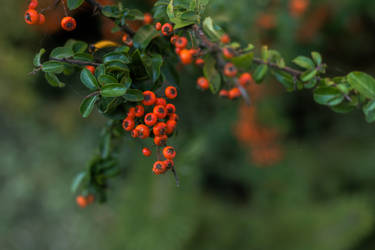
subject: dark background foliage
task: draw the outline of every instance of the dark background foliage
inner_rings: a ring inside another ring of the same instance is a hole
[[[75,174],[84,169],[99,140],[98,132],[105,121],[97,113],[88,119],[81,119],[78,108],[83,92],[76,78],[71,80],[64,90],[51,88],[41,75],[31,76],[33,54],[43,47],[50,49],[72,37],[90,42],[100,40],[106,27],[86,9],[75,12],[79,25],[76,32],[66,33],[49,26],[38,30],[24,24],[22,17],[27,1],[0,1],[3,6],[0,10],[0,77],[0,249],[21,249],[156,249],[177,249],[342,250],[369,250],[375,247],[375,201],[373,197],[375,178],[373,155],[375,131],[374,126],[366,123],[359,111],[342,116],[314,103],[310,91],[287,93],[270,78],[265,81],[266,91],[256,103],[257,116],[264,126],[271,126],[280,132],[279,138],[284,157],[271,166],[261,167],[253,161],[249,144],[239,142],[235,132],[238,123],[240,102],[230,102],[197,90],[193,80],[201,73],[191,67],[181,71],[180,95],[176,104],[180,118],[178,136],[172,140],[178,151],[176,166],[181,178],[182,187],[176,188],[171,174],[155,178],[151,171],[152,160],[143,158],[140,151],[143,146],[128,139],[124,142],[121,152],[122,175],[110,183],[109,202],[103,205],[96,204],[82,211],[76,205],[69,186]],[[328,65],[328,74],[343,75],[350,70],[362,70],[374,76],[375,2],[365,0],[314,0],[300,19],[291,17],[286,0],[274,1],[232,1],[214,0],[207,10],[233,37],[243,43],[250,41],[258,45],[265,43],[279,50],[290,60],[299,54],[308,55],[311,50],[321,51]],[[146,10],[150,10],[151,2],[128,0],[124,4]],[[264,14],[272,16],[274,24],[266,28],[258,23]],[[62,13],[56,12],[47,21],[56,22]]]

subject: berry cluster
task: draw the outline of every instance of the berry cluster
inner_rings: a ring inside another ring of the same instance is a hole
[[[27,9],[24,15],[25,22],[28,24],[33,25],[39,24],[40,25],[44,23],[45,23],[46,19],[44,14],[38,12],[36,9],[38,6],[38,0],[31,0]],[[72,31],[76,29],[77,24],[76,20],[72,17],[67,15],[61,20],[61,28],[67,31]],[[66,5],[63,5],[66,14],[67,13],[65,6]],[[40,11],[43,12],[43,11],[44,10]]]
[[[89,205],[93,203],[95,199],[94,195],[90,194],[86,196],[80,195],[76,197],[76,201],[77,205],[81,207],[82,208],[84,208]]]
[[[42,24],[45,22],[45,18],[44,14],[38,12],[36,9],[38,6],[38,0],[31,0],[26,11],[24,15],[25,22],[28,24],[33,25]]]
[[[129,109],[126,118],[122,121],[122,126],[125,131],[130,132],[131,136],[134,138],[146,139],[153,136],[154,144],[158,147],[164,147],[162,154],[166,160],[160,161],[160,155],[157,155],[158,161],[156,161],[153,167],[153,172],[158,175],[164,173],[168,170],[173,168],[174,164],[173,160],[176,155],[175,149],[172,147],[167,145],[168,136],[172,135],[176,129],[178,118],[176,111],[175,105],[168,103],[165,98],[157,97],[155,93],[151,91],[143,91],[144,100],[138,105]],[[165,96],[169,99],[175,99],[177,95],[176,87],[170,86],[165,89]],[[151,156],[152,153],[150,149],[145,147],[142,151],[143,155],[147,157]]]

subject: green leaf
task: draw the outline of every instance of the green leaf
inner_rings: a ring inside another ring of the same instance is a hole
[[[318,71],[315,69],[311,69],[313,70],[309,70],[303,73],[300,77],[301,81],[305,82],[309,82],[311,80],[317,75]]]
[[[73,58],[73,59],[83,61],[89,62],[93,62],[94,61],[94,57],[91,54],[87,53],[78,53],[74,55]]]
[[[124,85],[116,83],[114,84],[108,84],[102,87],[101,91],[101,95],[104,97],[115,97],[122,96],[127,92],[127,88]]]
[[[104,160],[105,159],[110,155],[111,147],[111,135],[110,131],[106,131],[102,137],[100,143],[100,148],[101,156]]]
[[[280,82],[287,90],[288,91],[294,91],[296,83],[295,85],[295,83],[293,77],[289,74],[283,71],[277,71],[275,70],[271,73],[274,75],[278,82]]]
[[[98,78],[102,75],[105,74],[105,66],[104,64],[100,64],[97,68],[96,66],[95,74],[96,78]]]
[[[87,175],[87,173],[88,172],[84,171],[80,173],[76,175],[76,176],[73,181],[71,188],[71,189],[73,193],[77,192],[78,188],[80,187],[82,183],[85,179]]]
[[[179,29],[187,26],[193,24],[199,20],[199,16],[198,15],[196,20],[191,20],[189,16],[191,16],[191,14],[185,14],[194,10],[194,6],[190,5],[188,0],[185,4],[183,1],[176,1],[176,5],[174,0],[170,0],[170,1],[167,7],[167,14],[169,18],[170,21],[175,24],[173,29]],[[190,3],[194,3],[194,1],[190,1]],[[186,15],[185,18],[182,16]]]
[[[64,63],[55,61],[47,61],[42,64],[42,70],[45,72],[52,73],[56,73],[58,74],[63,72],[64,70]]]
[[[163,63],[163,59],[161,55],[159,54],[154,54],[150,56],[148,56],[145,54],[141,54],[141,59],[144,65],[147,72],[147,73],[154,83],[159,79],[161,67]]]
[[[41,59],[42,55],[47,51],[43,48],[41,49],[40,49],[39,53],[36,54],[34,58],[33,63],[35,67],[40,67],[41,65]]]
[[[293,60],[293,64],[294,63],[299,66],[305,69],[313,69],[315,67],[314,63],[310,58],[303,56],[299,56]]]
[[[210,84],[210,88],[211,92],[215,94],[220,90],[221,84],[221,79],[220,75],[217,70],[215,66],[216,66],[216,60],[210,55],[208,55],[204,57],[205,62],[203,70],[204,76],[206,77]]]
[[[371,100],[373,101],[369,101],[364,107],[363,105],[363,111],[366,117],[366,121],[370,123],[375,122],[375,100]]]
[[[59,80],[59,79],[55,74],[51,73],[45,73],[45,78],[50,85],[54,87],[59,87],[61,88],[65,86],[65,84]]]
[[[232,63],[238,68],[240,68],[244,70],[248,70],[251,66],[254,54],[251,52],[249,53],[243,54],[239,56],[232,58]]]
[[[350,85],[362,95],[366,97],[371,99],[375,99],[375,79],[371,76],[365,73],[361,72],[351,72],[347,77],[347,79]]]
[[[105,66],[107,72],[120,71],[129,71],[128,65],[123,63],[119,61],[114,61],[107,63]]]
[[[117,6],[111,5],[106,5],[108,6],[104,6],[101,11],[102,11],[102,14],[107,17],[114,18],[118,18],[122,15],[121,14]]]
[[[94,107],[95,103],[99,96],[95,95],[84,99],[81,104],[80,108],[80,112],[83,118],[87,118],[91,113]]]
[[[337,112],[335,113],[345,114],[351,112],[353,109],[354,111],[355,105],[354,107],[351,103],[347,102],[342,102],[341,104],[331,107],[332,111]]]
[[[321,63],[322,65],[322,57],[320,53],[316,52],[311,52],[311,56],[312,56],[314,63],[315,61],[316,66],[320,65]]]
[[[255,71],[253,75],[256,82],[259,83],[263,81],[268,71],[268,65],[264,64],[262,64],[258,66]]]
[[[74,54],[73,50],[71,48],[65,47],[56,47],[55,50],[54,48],[50,54],[50,58],[55,58],[60,59],[72,57]]]
[[[323,87],[315,89],[314,94],[314,100],[318,103],[322,105],[334,106],[338,105],[344,100],[344,96],[337,88],[331,87]]]
[[[126,64],[130,63],[130,60],[128,56],[123,53],[115,52],[111,52],[107,54],[103,57],[103,63],[108,64],[106,63],[113,62],[120,62],[124,64]]]
[[[129,9],[126,11],[125,12],[123,16],[128,20],[142,20],[143,22],[144,16],[144,15],[140,10],[136,9]]]
[[[219,41],[224,34],[223,30],[218,26],[214,24],[212,19],[211,17],[207,17],[203,22],[203,29],[204,31],[209,37],[212,41]]]
[[[140,90],[134,89],[129,89],[126,91],[126,95],[125,93],[124,98],[128,101],[132,102],[136,102],[143,101],[144,97],[142,92]]]
[[[98,79],[99,83],[102,85],[110,84],[114,83],[118,83],[118,80],[112,76],[110,75],[102,74],[104,75],[100,75]]]
[[[79,7],[83,4],[84,0],[67,0],[67,5],[70,10],[73,10]]]
[[[153,39],[159,36],[159,32],[155,30],[155,28],[149,25],[147,25],[142,27],[137,31],[137,32],[133,39],[134,42],[136,47],[138,48],[145,49],[150,43]]]
[[[91,90],[95,90],[99,88],[99,85],[95,77],[90,71],[85,68],[83,68],[80,75],[81,82],[89,89]]]

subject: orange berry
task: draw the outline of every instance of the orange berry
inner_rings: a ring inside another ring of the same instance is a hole
[[[169,36],[173,31],[173,27],[170,23],[166,23],[161,27],[161,31],[164,36]]]
[[[33,25],[34,24],[38,24],[39,22],[39,15],[37,11],[33,9],[30,9],[26,10],[24,17],[26,23],[29,24]]]
[[[240,92],[239,88],[235,87],[235,88],[230,89],[228,95],[229,99],[233,99],[237,98],[241,96],[241,92]]]
[[[155,29],[158,31],[160,31],[162,26],[163,25],[159,22],[158,21],[155,25]]]
[[[153,113],[157,115],[156,116],[160,119],[164,119],[166,117],[167,113],[165,106],[161,105],[156,105],[153,110]]]
[[[127,118],[134,119],[135,117],[135,109],[136,108],[132,107],[130,108],[129,109],[129,110],[127,114]]]
[[[210,86],[210,84],[208,80],[204,77],[201,77],[197,79],[197,83],[198,87],[199,87],[204,90],[207,90]]]
[[[36,9],[38,5],[38,0],[31,0],[28,6],[29,9]]]
[[[43,14],[39,14],[39,23],[40,25],[44,24],[46,19],[45,20],[45,15]]]
[[[171,160],[175,158],[176,154],[176,152],[174,148],[170,146],[168,146],[163,149],[163,154],[166,159],[170,159]]]
[[[124,34],[122,37],[122,42],[129,47],[132,47],[133,46],[133,42],[129,35],[128,34]]]
[[[205,63],[204,59],[200,58],[197,58],[195,62],[196,65],[200,66],[204,64]]]
[[[166,134],[166,130],[167,126],[166,123],[162,122],[160,122],[156,124],[153,128],[153,132],[155,136],[161,136]]]
[[[229,93],[227,90],[222,89],[221,91],[220,89],[219,96],[222,97],[228,97]]]
[[[158,119],[157,115],[153,113],[148,113],[147,115],[146,113],[144,120],[145,124],[149,126],[153,126],[155,123],[156,125],[156,123]]]
[[[154,104],[156,101],[156,96],[154,92],[150,91],[144,91],[143,93],[144,99],[142,103],[144,104],[142,105],[149,106],[154,105]]]
[[[163,162],[165,163],[167,170],[168,170],[174,167],[174,161],[169,159],[168,159]]]
[[[152,24],[153,20],[153,18],[151,14],[149,13],[145,13],[144,16],[144,22],[147,26],[148,25]]]
[[[138,131],[135,129],[134,128],[131,132],[131,136],[134,138],[137,138],[138,136]]]
[[[179,116],[175,113],[169,115],[169,120],[173,120],[177,122],[179,120]]]
[[[138,137],[142,139],[144,139],[148,138],[150,134],[150,129],[145,125],[141,124],[139,125],[135,128],[138,133]]]
[[[152,153],[150,149],[146,147],[142,149],[142,154],[147,157],[151,156]]]
[[[64,30],[68,31],[72,31],[76,28],[77,24],[75,19],[73,17],[67,16],[68,17],[64,17],[61,21],[61,26]]]
[[[153,172],[157,175],[158,175],[162,174],[166,172],[167,168],[164,162],[162,161],[156,161],[153,166]]]
[[[179,54],[180,59],[183,64],[188,65],[186,64],[191,64],[193,60],[193,57],[190,51],[191,50],[186,49],[182,49],[180,53]]]
[[[195,56],[199,54],[200,50],[199,48],[197,49],[190,49],[190,52],[192,56]]]
[[[175,99],[177,97],[177,93],[178,93],[176,88],[172,86],[170,86],[165,89],[165,94],[168,99]]]
[[[157,98],[155,104],[155,105],[159,105],[166,106],[167,104],[166,99],[164,98]]]
[[[234,53],[233,53],[232,49],[228,48],[223,48],[222,51],[225,58],[230,59],[234,57]]]
[[[176,48],[184,49],[187,45],[188,44],[188,40],[184,37],[180,37],[176,40],[175,44]]]
[[[76,197],[76,202],[78,205],[79,206],[82,208],[86,207],[88,204],[86,198],[83,196],[81,195]]]
[[[93,75],[95,72],[96,68],[93,66],[87,65],[89,66],[85,66],[85,68],[91,72]]]
[[[123,120],[122,125],[122,126],[125,131],[129,131],[133,130],[133,129],[135,125],[135,124],[134,120],[130,118],[127,118]]]
[[[175,52],[177,55],[181,55],[180,54],[182,50],[183,49],[177,48],[175,48]]]
[[[166,111],[168,115],[173,114],[171,113],[175,113],[176,110],[175,105],[171,104],[167,104],[166,107]]]
[[[227,34],[223,34],[225,35],[222,35],[221,40],[221,42],[225,44],[230,43],[231,39],[230,38]]]
[[[177,125],[177,122],[174,120],[168,120],[166,124],[167,124],[167,126],[166,133],[168,134],[172,134],[174,131]]]
[[[166,145],[168,137],[165,135],[161,135],[163,136],[155,136],[154,139],[154,144],[158,146],[162,146]]]
[[[224,74],[229,77],[233,77],[237,75],[237,70],[235,66],[231,63],[227,63],[224,68]]]
[[[252,81],[252,77],[250,73],[243,73],[239,78],[239,83],[243,86],[244,86],[251,82]]]
[[[143,116],[145,111],[144,106],[141,105],[137,105],[135,108],[135,117],[139,117],[138,118]]]
[[[174,45],[175,45],[176,42],[179,37],[177,36],[179,35],[173,35],[170,40],[171,44]]]

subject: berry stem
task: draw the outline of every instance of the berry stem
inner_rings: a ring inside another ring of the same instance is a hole
[[[40,10],[40,13],[43,14],[47,11],[53,9],[55,9],[57,7],[61,0],[55,0],[54,4]]]
[[[175,169],[174,166],[173,166],[171,170],[174,176],[176,182],[176,186],[179,187],[180,187],[180,183],[179,178]]]

